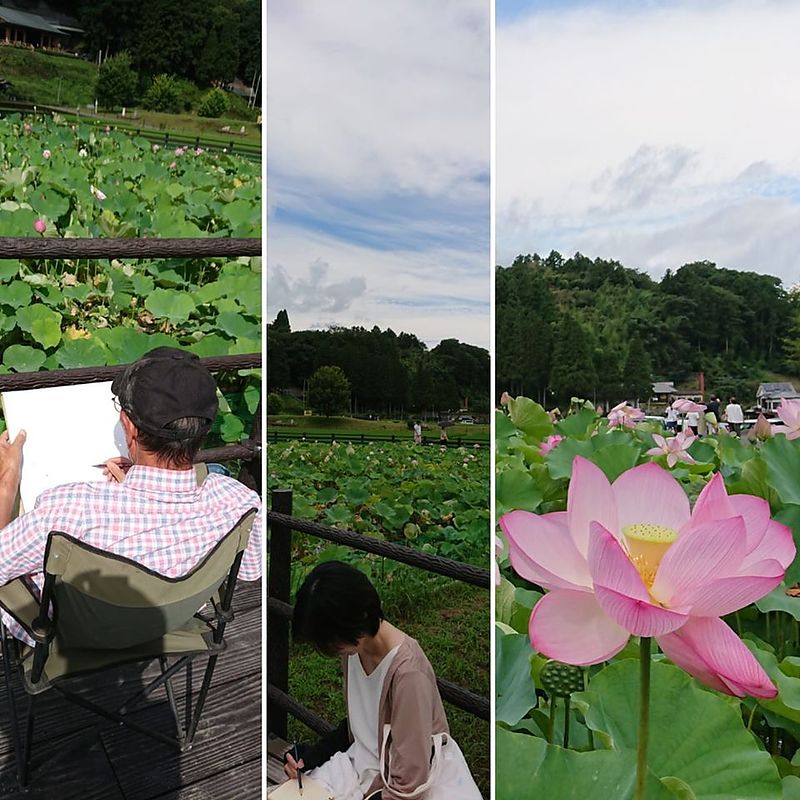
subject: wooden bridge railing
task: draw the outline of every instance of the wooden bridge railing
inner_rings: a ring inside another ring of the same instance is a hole
[[[267,613],[268,646],[267,653],[268,704],[267,715],[270,732],[282,738],[287,738],[287,716],[289,712],[317,733],[324,734],[333,728],[328,722],[300,704],[288,694],[289,630],[292,611],[290,601],[292,531],[298,531],[365,552],[374,553],[417,568],[471,584],[489,590],[491,585],[489,570],[442,557],[428,554],[410,547],[375,539],[352,531],[342,530],[292,516],[292,490],[278,489],[272,491],[271,508],[266,517],[270,529]],[[443,699],[481,719],[489,721],[490,709],[489,700],[442,678],[436,678]]]
[[[203,258],[251,256],[261,256],[262,243],[260,238],[143,239],[96,239],[80,238],[72,239],[25,237],[0,237],[0,259],[33,259],[174,258]],[[231,460],[243,461],[238,479],[261,494],[262,482],[261,458],[262,452],[261,401],[259,401],[250,437],[238,443],[199,451],[198,461],[209,462]],[[128,365],[80,368],[0,375],[0,391],[8,391],[97,382],[111,380]],[[262,357],[260,353],[203,358],[201,362],[211,371],[236,370],[262,367]]]

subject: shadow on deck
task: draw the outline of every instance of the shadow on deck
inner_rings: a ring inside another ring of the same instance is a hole
[[[249,800],[261,797],[262,762],[261,741],[261,583],[240,583],[235,593],[234,608],[236,617],[225,637],[229,648],[219,660],[192,751],[184,754],[82,710],[51,691],[41,698],[34,734],[31,783],[27,792],[21,793],[17,788],[8,709],[0,675],[0,800],[169,800]],[[134,714],[138,722],[167,731],[173,722],[163,689],[158,689],[150,703]],[[120,675],[137,674],[135,667],[124,667],[85,679],[93,697],[102,701],[117,694]],[[78,736],[84,737],[84,743],[72,749],[62,759],[54,759],[62,745]],[[15,679],[17,695],[24,712],[27,700]],[[150,665],[145,674],[158,667]],[[180,680],[175,691],[180,696]]]

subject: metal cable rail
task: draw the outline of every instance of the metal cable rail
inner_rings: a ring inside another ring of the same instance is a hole
[[[128,258],[132,259],[151,258],[195,257],[200,258],[252,256],[260,256],[262,252],[262,240],[256,237],[246,238],[212,237],[207,238],[145,239],[74,238],[0,237],[0,258],[33,259],[99,259]]]

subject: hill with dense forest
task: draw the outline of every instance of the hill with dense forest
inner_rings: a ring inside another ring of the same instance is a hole
[[[361,327],[292,331],[287,313],[282,310],[267,328],[267,356],[268,412],[279,413],[287,398],[298,394],[320,366],[337,366],[344,372],[350,384],[352,412],[360,414],[370,413],[399,418],[409,413],[434,415],[467,408],[481,414],[489,414],[489,353],[485,349],[462,343],[454,339],[446,339],[430,350],[413,334],[382,331],[376,326],[369,330]]]
[[[740,396],[746,404],[752,402],[758,383],[780,373],[795,373],[800,366],[797,313],[800,308],[800,296],[785,289],[778,277],[721,268],[710,262],[689,263],[667,272],[660,281],[613,260],[591,259],[579,253],[569,259],[553,251],[549,256],[527,255],[518,257],[511,266],[496,268],[496,390],[531,396],[551,405],[575,395],[607,403],[646,397],[652,380],[670,380],[678,384],[692,384],[698,372],[704,372],[706,391]]]

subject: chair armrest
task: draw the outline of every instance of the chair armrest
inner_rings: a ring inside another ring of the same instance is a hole
[[[8,613],[21,626],[35,642],[38,638],[33,629],[34,623],[39,615],[40,605],[39,600],[23,577],[19,577],[0,587],[0,607]]]

